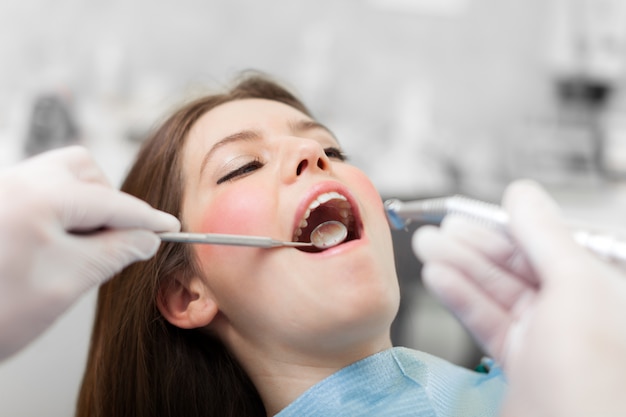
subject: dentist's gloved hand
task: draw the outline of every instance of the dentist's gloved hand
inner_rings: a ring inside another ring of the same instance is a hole
[[[155,231],[178,231],[180,222],[173,216],[153,209],[146,203],[112,188],[86,150],[79,147],[71,147],[42,154],[0,172],[0,359],[5,358],[24,346],[42,332],[84,292],[100,284],[131,263],[149,258],[154,255],[160,243]]]
[[[413,239],[414,250],[424,263],[423,278],[425,283],[464,324],[488,353],[503,365],[511,385],[502,416],[626,416],[626,397],[623,390],[626,385],[626,276],[622,271],[600,260],[572,241],[570,230],[564,225],[554,202],[534,183],[522,181],[510,185],[505,194],[503,206],[510,216],[510,229],[515,245],[502,235],[464,219],[449,217],[440,228],[424,227],[418,230]]]

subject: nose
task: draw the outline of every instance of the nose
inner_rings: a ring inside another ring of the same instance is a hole
[[[285,148],[285,161],[283,171],[283,176],[288,183],[294,181],[306,173],[327,172],[331,172],[331,163],[320,143],[311,139],[291,138],[284,142],[288,145]]]

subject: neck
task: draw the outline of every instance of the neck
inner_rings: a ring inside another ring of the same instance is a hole
[[[297,352],[287,349],[276,349],[271,352],[261,352],[255,350],[252,355],[247,355],[241,351],[236,354],[252,380],[262,399],[268,416],[273,416],[292,402],[314,385],[343,368],[359,360],[391,347],[390,337],[387,335],[369,343],[344,349],[340,351],[311,353]]]

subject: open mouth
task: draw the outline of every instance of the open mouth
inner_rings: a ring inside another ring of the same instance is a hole
[[[341,222],[346,226],[348,233],[346,238],[341,244],[361,238],[357,225],[351,204],[346,197],[335,191],[321,194],[311,202],[293,235],[293,241],[310,242],[310,236],[312,231],[321,223],[333,220]],[[297,249],[307,252],[320,252],[324,250],[313,246],[314,247],[303,247]]]

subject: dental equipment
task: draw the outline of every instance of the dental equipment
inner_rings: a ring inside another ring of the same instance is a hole
[[[185,243],[195,243],[224,245],[243,246],[266,248],[287,247],[315,247],[319,249],[326,249],[335,246],[344,241],[347,236],[347,229],[345,225],[338,221],[328,221],[320,224],[312,231],[310,236],[311,242],[293,242],[277,240],[269,237],[225,234],[170,232],[158,234],[162,241]]]
[[[439,224],[447,214],[462,215],[483,225],[494,228],[508,236],[508,215],[497,205],[461,196],[453,196],[404,202],[397,199],[389,199],[384,202],[385,209],[389,223],[396,230],[405,229],[411,222],[432,223]],[[576,242],[607,261],[616,263],[626,268],[626,242],[608,234],[575,229],[572,236]]]

